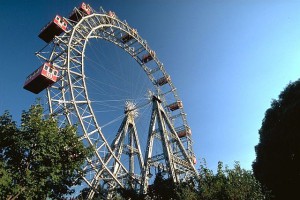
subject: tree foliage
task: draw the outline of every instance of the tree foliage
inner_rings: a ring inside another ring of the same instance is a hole
[[[199,189],[199,199],[208,200],[216,200],[214,199],[223,200],[239,200],[256,199],[254,200],[266,199],[267,197],[263,192],[260,183],[256,180],[251,171],[247,170],[241,168],[238,162],[236,162],[233,169],[229,169],[226,165],[225,170],[222,162],[218,163],[217,173],[215,174],[210,170],[206,166],[205,162],[200,168]]]
[[[253,164],[253,171],[258,180],[269,189],[270,189],[275,199],[292,199],[295,197],[299,196],[297,191],[300,186],[299,180],[300,176],[300,125],[299,121],[300,117],[300,82],[299,80],[293,83],[290,83],[280,95],[278,100],[273,100],[270,108],[266,112],[261,127],[259,131],[260,139],[258,144],[255,148],[257,157]]]
[[[47,197],[57,199],[62,199],[64,195],[73,193],[70,187],[80,182],[79,175],[80,168],[89,152],[76,137],[76,128],[69,126],[63,128],[59,128],[56,121],[52,118],[46,119],[43,118],[43,108],[39,105],[34,105],[27,111],[23,111],[21,119],[21,125],[17,126],[16,122],[12,118],[9,112],[5,112],[0,118],[0,197],[7,199],[46,199]]]
[[[162,173],[158,173],[155,179],[153,184],[148,186],[148,191],[147,195],[151,198],[150,199],[158,200],[171,199],[177,199],[176,190],[176,184],[170,179],[166,179],[160,174]]]
[[[193,200],[251,200],[253,199],[258,200],[267,199],[267,195],[263,193],[260,183],[256,180],[251,171],[247,170],[241,168],[238,162],[236,162],[234,168],[230,169],[226,166],[224,170],[222,161],[218,163],[217,173],[213,173],[213,171],[207,168],[205,161],[200,167],[199,176],[193,178],[179,184],[175,184],[169,179],[164,178],[161,174],[157,174],[156,178],[153,184],[149,186],[147,194],[138,198],[136,193],[121,193],[124,199],[154,199]]]

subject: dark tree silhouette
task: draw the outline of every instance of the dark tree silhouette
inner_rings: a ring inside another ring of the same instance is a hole
[[[158,200],[161,199],[161,200],[168,199],[177,199],[176,196],[176,192],[175,190],[176,186],[174,182],[170,179],[166,179],[160,174],[162,173],[158,173],[156,176],[156,177],[153,184],[148,186],[148,191],[147,195],[152,199]]]
[[[299,196],[298,190],[300,187],[299,177],[300,179],[300,80],[293,83],[290,83],[280,95],[278,100],[273,100],[271,107],[266,111],[264,120],[263,120],[261,128],[259,131],[260,139],[259,143],[255,148],[257,157],[253,164],[253,169],[255,177],[265,186],[271,191],[274,199],[294,199]]]

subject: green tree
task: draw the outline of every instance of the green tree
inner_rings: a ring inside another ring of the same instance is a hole
[[[142,194],[141,194],[134,189],[132,188],[119,188],[117,191],[117,193],[115,199],[122,199],[129,200],[127,199],[134,200],[140,200],[145,198],[146,197]]]
[[[238,162],[236,162],[233,169],[229,169],[226,165],[225,170],[222,162],[218,163],[217,173],[214,175],[213,171],[208,169],[205,162],[203,163],[200,168],[198,189],[199,193],[199,199],[208,200],[216,200],[214,199],[223,200],[248,200],[256,199],[254,200],[266,199],[267,197],[262,191],[260,183],[256,180],[251,171],[247,170],[241,168]]]
[[[259,131],[260,139],[258,144],[255,148],[256,152],[256,160],[252,164],[255,177],[272,192],[274,199],[294,199],[299,196],[298,191],[300,184],[299,180],[300,176],[300,125],[299,121],[300,117],[300,80],[289,84],[279,96],[279,100],[273,100],[270,108],[266,112]]]
[[[198,178],[196,177],[194,177],[184,182],[177,184],[175,189],[176,193],[176,199],[181,200],[198,200],[198,190],[197,192]]]
[[[147,195],[151,199],[158,200],[173,199],[177,199],[176,196],[177,198],[175,187],[176,189],[176,184],[171,180],[173,179],[166,179],[160,174],[162,173],[158,173],[155,178],[154,183],[151,185],[149,185]]]
[[[241,168],[238,162],[236,162],[233,169],[229,169],[226,165],[225,170],[222,161],[218,163],[217,173],[215,175],[212,170],[208,169],[205,162],[200,166],[199,175],[176,185],[171,179],[166,179],[158,173],[153,184],[148,186],[148,192],[143,197],[138,195],[134,191],[123,189],[127,192],[121,194],[124,199],[147,199],[180,200],[257,200],[268,199],[268,196],[263,193],[260,183],[255,178],[252,172]]]
[[[55,199],[62,199],[65,195],[74,192],[69,188],[74,185],[79,184],[80,180],[80,170],[86,156],[88,156],[90,151],[84,147],[82,143],[77,140],[76,133],[76,128],[71,126],[67,126],[63,128],[59,128],[56,121],[53,118],[43,119],[43,108],[39,105],[32,105],[28,111],[23,111],[21,119],[21,125],[17,126],[16,122],[12,118],[9,112],[5,112],[0,118],[0,196],[5,199],[46,199],[47,197]]]
[[[149,185],[148,189],[146,194],[139,194],[139,191],[134,190],[134,189],[129,187],[127,188],[121,188],[117,190],[117,192],[121,198],[121,199],[128,200],[128,199],[135,200],[140,200],[144,199],[149,200],[166,200],[170,199],[177,200],[196,200],[197,198],[197,193],[193,193],[195,198],[188,198],[192,195],[190,194],[189,193],[190,189],[189,191],[190,184],[186,183],[176,184],[170,179],[168,178],[164,178],[161,173],[157,173],[153,184]],[[195,189],[195,187],[192,188]]]
[[[98,187],[95,192],[93,198],[93,200],[106,200],[107,198],[106,199],[107,194],[107,190],[102,188],[101,185],[98,185]],[[76,197],[75,198],[75,199],[80,200],[84,200],[88,199],[88,196],[91,191],[91,188],[84,188],[85,189],[81,190],[81,193]],[[115,198],[113,197],[113,199],[117,199]]]

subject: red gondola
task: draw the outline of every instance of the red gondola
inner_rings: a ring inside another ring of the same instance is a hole
[[[107,18],[106,23],[109,24],[113,24],[114,26],[115,22],[116,21],[112,20],[118,17],[116,16],[115,12],[111,11],[108,11],[107,14],[109,17],[111,17],[111,18]],[[112,17],[113,19],[111,19]]]
[[[116,18],[116,16],[115,12],[111,11],[108,11],[107,15],[113,18]]]
[[[39,35],[39,37],[47,43],[48,43],[53,40],[54,37],[61,34],[63,32],[67,30],[67,21],[60,16],[58,15],[56,15],[54,19],[45,26],[41,31]]]
[[[133,39],[133,36],[128,34],[125,34],[121,39],[122,43],[124,44]],[[133,35],[135,35],[136,37],[137,33],[137,30],[136,29],[132,29],[132,31],[131,31]]]
[[[49,63],[44,63],[42,66],[37,69],[26,78],[23,88],[36,94],[37,94],[46,88],[50,86],[58,80],[58,71],[54,66]]]
[[[179,109],[183,107],[182,101],[177,101],[167,106],[171,111],[173,111]]]
[[[142,60],[143,63],[146,63],[154,59],[152,58],[155,57],[155,52],[152,50],[150,50],[148,54],[143,55]]]
[[[84,16],[86,16],[92,14],[92,9],[89,4],[87,4],[83,2],[78,8],[74,8],[74,9],[69,18],[69,19],[77,22]]]
[[[162,77],[157,80],[156,83],[157,85],[161,86],[166,84],[171,81],[171,79],[169,75]]]
[[[196,165],[197,161],[196,157],[194,156],[193,155],[192,160],[193,164]]]
[[[190,128],[186,126],[183,126],[181,127],[177,129],[176,128],[176,132],[179,138],[186,137],[188,134],[190,136],[192,133]]]

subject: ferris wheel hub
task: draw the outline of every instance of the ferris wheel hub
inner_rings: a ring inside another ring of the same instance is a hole
[[[136,103],[135,103],[132,101],[126,101],[125,104],[125,114],[127,114],[135,118],[138,117],[139,114],[138,109]]]

